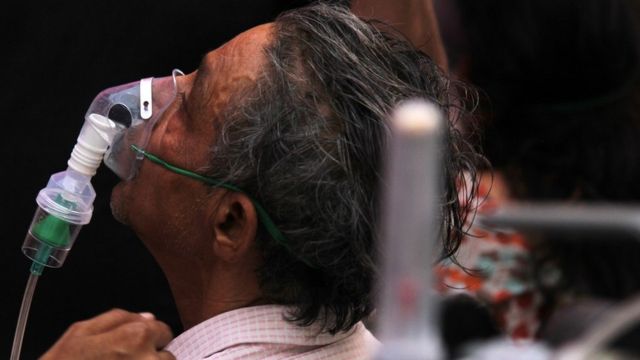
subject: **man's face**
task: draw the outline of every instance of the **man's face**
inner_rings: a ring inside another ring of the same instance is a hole
[[[239,35],[221,47],[207,54],[196,71],[178,78],[178,95],[156,124],[147,147],[148,151],[179,167],[197,172],[207,165],[211,146],[216,135],[214,124],[226,121],[221,117],[229,103],[243,90],[251,87],[260,75],[265,59],[263,51],[270,42],[273,26],[266,24],[254,28]],[[171,172],[145,159],[138,174],[133,180],[122,182],[115,187],[112,194],[111,205],[114,216],[123,223],[128,224],[148,246],[156,238],[180,239],[188,237],[193,245],[201,236],[210,236],[211,223],[206,211],[210,204],[207,186],[199,182]],[[172,243],[158,244],[165,247]],[[189,243],[180,246],[190,247]]]

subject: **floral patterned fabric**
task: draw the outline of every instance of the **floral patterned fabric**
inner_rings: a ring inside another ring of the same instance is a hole
[[[499,326],[514,339],[523,340],[530,340],[534,338],[540,325],[540,312],[543,298],[534,281],[533,266],[529,247],[524,237],[517,233],[492,232],[474,225],[470,229],[469,234],[464,238],[456,258],[459,264],[465,267],[466,271],[450,260],[442,262],[435,270],[439,280],[439,291],[445,294],[467,293],[490,305]],[[496,175],[492,178],[488,175],[482,175],[477,202],[478,213],[488,212],[509,200],[508,191],[503,179]]]

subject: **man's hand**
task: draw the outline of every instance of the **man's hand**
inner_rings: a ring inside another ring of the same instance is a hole
[[[155,319],[153,315],[148,313],[138,314],[118,309],[114,309],[91,319],[72,324],[63,335],[48,352],[43,355],[39,360],[76,359],[84,360],[93,359],[176,359],[171,353],[160,350],[171,341],[173,336],[169,327],[165,324]]]

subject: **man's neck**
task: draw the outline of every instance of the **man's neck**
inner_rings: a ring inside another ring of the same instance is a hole
[[[169,282],[184,329],[187,330],[203,321],[222,313],[243,307],[258,305],[266,303],[262,298],[255,274],[240,267],[236,269],[212,265],[203,265],[193,261],[180,264],[173,258],[171,262],[165,261],[160,264]]]

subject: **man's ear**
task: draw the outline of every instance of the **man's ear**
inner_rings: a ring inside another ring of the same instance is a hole
[[[228,192],[222,196],[213,209],[210,217],[213,222],[214,240],[213,247],[214,253],[222,259],[232,263],[244,257],[254,244],[257,231],[257,224],[258,220],[254,205],[247,195],[236,192]]]

